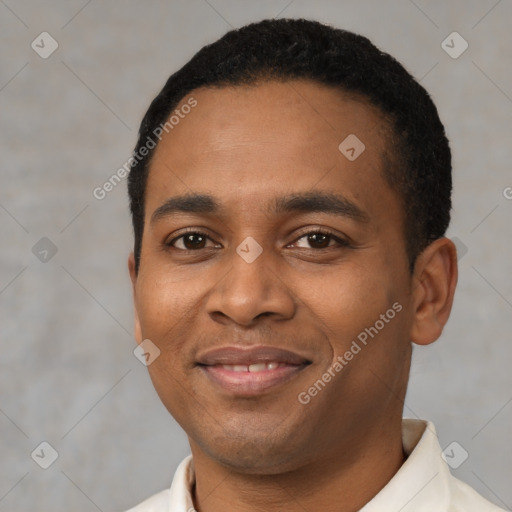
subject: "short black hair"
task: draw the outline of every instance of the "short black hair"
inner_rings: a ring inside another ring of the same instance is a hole
[[[256,84],[261,81],[305,79],[336,88],[342,92],[358,96],[378,108],[387,122],[388,143],[393,145],[383,158],[383,172],[386,180],[399,197],[404,213],[406,249],[411,273],[417,257],[432,241],[443,236],[450,222],[452,180],[451,173],[451,153],[448,140],[434,103],[427,92],[396,59],[376,47],[366,37],[311,20],[301,19],[266,19],[230,31],[213,43],[203,47],[180,69],[170,76],[162,90],[152,102],[142,121],[128,179],[128,187],[134,234],[135,269],[139,269],[144,222],[144,199],[150,164],[155,148],[140,152],[153,138],[154,130],[165,124],[178,104],[190,92],[200,87],[218,87]]]

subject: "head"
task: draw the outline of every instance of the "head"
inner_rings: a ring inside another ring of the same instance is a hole
[[[193,448],[230,467],[253,473],[288,470],[331,452],[333,441],[352,447],[354,441],[400,419],[410,365],[411,343],[427,344],[437,340],[449,316],[456,282],[455,246],[443,236],[449,223],[451,204],[451,154],[443,126],[428,93],[392,58],[361,36],[308,20],[265,20],[233,31],[202,49],[166,82],[142,121],[128,182],[135,241],[129,264],[134,290],[137,342],[150,338],[161,354],[149,367],[151,378],[164,404],[187,432]],[[209,351],[234,346],[244,349],[260,345],[292,352],[300,361],[286,379],[258,393],[241,393],[215,382]]]
[[[383,176],[397,194],[404,212],[404,235],[410,271],[413,270],[416,257],[430,242],[443,236],[450,222],[451,198],[451,153],[446,135],[435,106],[426,90],[391,56],[379,50],[365,37],[340,29],[332,28],[314,21],[298,19],[262,20],[229,32],[216,42],[204,47],[184,66],[170,77],[164,87],[151,104],[141,124],[129,179],[129,191],[135,240],[134,249],[136,268],[139,266],[144,228],[144,206],[146,185],[155,145],[148,146],[148,139],[155,140],[160,135],[174,129],[177,118],[169,122],[179,102],[196,89],[202,87],[216,88],[255,84],[267,80],[285,81],[295,79],[310,80],[333,88],[348,96],[352,95],[379,109],[384,119],[382,123],[388,137],[388,145],[383,156]],[[149,151],[139,151],[147,146]],[[193,106],[194,100],[187,98]]]

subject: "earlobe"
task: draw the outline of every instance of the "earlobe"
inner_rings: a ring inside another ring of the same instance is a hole
[[[137,308],[136,291],[137,275],[135,269],[135,261],[134,254],[135,253],[131,252],[128,259],[128,267],[131,280],[132,284],[132,293],[134,309],[134,337],[139,345],[142,341],[142,336],[140,322]]]
[[[417,344],[424,345],[430,344],[439,338],[451,312],[458,275],[456,249],[454,244],[450,239],[443,237],[432,242],[421,254],[416,262],[413,280],[413,298],[414,315],[410,339]]]

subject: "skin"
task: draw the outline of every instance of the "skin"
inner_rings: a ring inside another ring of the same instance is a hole
[[[251,86],[193,90],[198,106],[161,140],[155,152],[147,182],[144,231],[139,272],[135,272],[133,253],[129,259],[135,306],[135,336],[138,343],[147,338],[158,346],[162,354],[147,368],[160,399],[188,435],[197,477],[192,497],[199,512],[280,510],[285,512],[315,510],[357,511],[384,487],[404,461],[401,442],[401,418],[410,365],[411,343],[428,344],[438,339],[450,314],[457,277],[456,248],[447,237],[434,241],[417,259],[413,276],[409,272],[403,232],[404,221],[400,200],[382,176],[382,156],[386,149],[386,123],[375,107],[315,82],[293,80],[285,83],[269,82]],[[229,345],[271,345],[296,351],[313,362],[293,378],[256,397],[238,397],[214,385],[195,364],[198,355],[209,349]],[[265,206],[275,197],[314,190],[344,195],[368,215],[368,223],[323,212],[270,213]],[[375,323],[396,301],[403,308],[306,406],[297,400],[298,393],[306,391],[346,352],[357,335]],[[224,208],[222,215],[188,212],[165,216],[152,223],[151,216],[170,197],[190,193],[212,194]],[[355,161],[349,161],[337,147],[350,134],[356,134],[367,148]],[[200,248],[185,251],[184,238],[165,246],[190,227],[208,234]],[[248,264],[235,250],[250,235],[264,250],[254,262]],[[308,235],[321,228],[350,243],[346,247],[329,238],[324,245],[308,241]]]

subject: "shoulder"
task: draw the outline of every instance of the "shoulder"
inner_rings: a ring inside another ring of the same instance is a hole
[[[169,488],[154,495],[132,508],[131,508],[125,512],[168,512],[169,508]]]
[[[191,494],[192,487],[195,481],[195,476],[192,455],[189,455],[181,461],[176,470],[172,482],[171,487],[155,494],[141,503],[125,512],[164,512],[185,511],[193,510],[193,504]]]
[[[474,489],[464,482],[452,476],[451,481],[451,494],[452,496],[450,512],[504,512],[505,509],[503,509],[492,503],[487,500]]]

